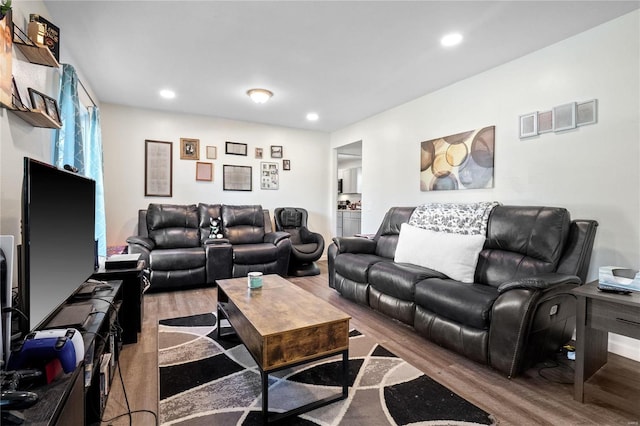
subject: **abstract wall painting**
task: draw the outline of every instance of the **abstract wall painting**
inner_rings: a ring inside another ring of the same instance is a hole
[[[494,153],[495,125],[482,128],[422,142],[421,143],[421,160],[420,183],[421,191],[480,189],[493,188]]]

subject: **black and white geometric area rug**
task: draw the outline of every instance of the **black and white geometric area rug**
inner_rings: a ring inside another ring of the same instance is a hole
[[[261,386],[259,370],[243,344],[235,338],[216,341],[216,318],[214,313],[159,321],[159,335],[160,423],[164,425],[247,425],[262,424],[261,409]],[[494,424],[492,416],[433,380],[400,358],[354,329],[350,335],[349,355],[350,385],[348,398],[284,421],[279,424],[296,425],[450,425]],[[278,372],[269,376],[269,412],[282,412],[341,391],[341,385],[338,381],[342,357],[333,357]]]

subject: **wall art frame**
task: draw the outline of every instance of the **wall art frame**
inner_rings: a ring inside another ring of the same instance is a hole
[[[279,177],[278,162],[261,162],[260,175],[260,186],[262,190],[279,190]]]
[[[196,164],[196,181],[213,181],[213,173],[214,167],[213,163],[209,162],[202,162],[198,161]]]
[[[553,131],[553,113],[551,109],[546,111],[541,111],[537,113],[537,128],[538,134],[548,133]]]
[[[172,172],[173,142],[150,140],[145,140],[145,196],[162,197],[172,197]]]
[[[292,170],[291,169],[291,165],[290,160],[286,159],[283,159],[283,170],[288,171]]]
[[[180,138],[180,159],[193,160],[199,160],[199,139],[185,138]]]
[[[519,127],[519,136],[521,139],[536,136],[538,135],[538,128],[537,111],[532,113],[524,114],[519,117],[520,124]]]
[[[217,159],[217,147],[215,146],[206,146],[206,158],[209,159]]]
[[[248,156],[248,145],[244,143],[240,143],[227,141],[225,144],[225,154],[232,155]]]
[[[283,156],[283,147],[281,146],[271,145],[270,148],[270,152],[271,158],[282,158]]]
[[[579,126],[594,124],[597,122],[597,99],[593,99],[591,100],[577,103],[576,108],[576,125]]]
[[[554,132],[559,132],[576,128],[576,102],[571,102],[566,104],[560,105],[553,108],[553,128]]]
[[[252,191],[252,166],[228,165],[223,165],[223,190],[228,191]]]
[[[262,159],[263,157],[263,148],[255,148],[255,159]]]

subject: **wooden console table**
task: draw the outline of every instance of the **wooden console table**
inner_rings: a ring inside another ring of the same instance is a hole
[[[640,292],[634,292],[626,295],[602,292],[597,288],[598,282],[594,281],[572,290],[577,297],[576,352],[574,399],[580,402],[584,402],[584,396],[585,382],[592,376],[607,362],[608,350],[608,336],[609,332],[633,338],[640,339]]]

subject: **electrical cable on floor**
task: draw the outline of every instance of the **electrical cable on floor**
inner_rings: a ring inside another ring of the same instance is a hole
[[[558,381],[546,376],[543,373],[543,371],[553,369],[564,367],[572,371],[571,376],[572,378],[574,374],[574,368],[570,365],[559,362],[554,360],[552,365],[544,365],[538,369],[538,375],[544,379],[552,383],[572,385],[575,383],[572,381]]]

